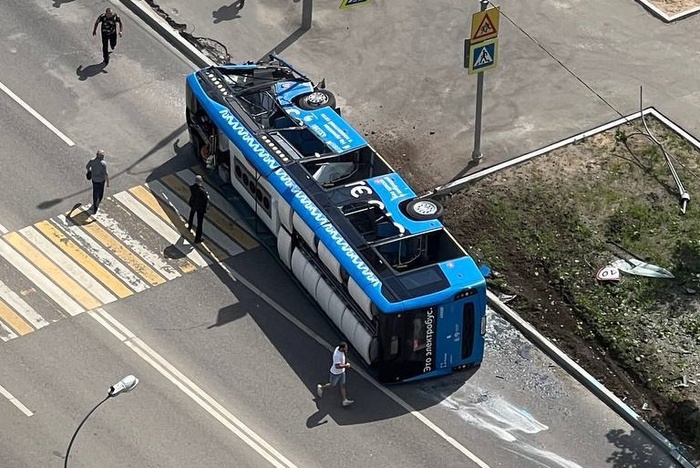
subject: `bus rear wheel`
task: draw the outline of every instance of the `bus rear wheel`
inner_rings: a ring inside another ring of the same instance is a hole
[[[336,103],[335,97],[330,91],[319,89],[300,97],[298,101],[298,105],[301,109],[308,110],[313,110],[324,107],[335,107]]]
[[[437,201],[429,199],[413,199],[406,204],[404,209],[408,217],[417,221],[425,221],[440,218],[443,212],[443,206]]]

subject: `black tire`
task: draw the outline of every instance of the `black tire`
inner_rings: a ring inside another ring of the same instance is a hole
[[[298,100],[298,105],[301,109],[308,110],[313,110],[325,107],[335,107],[336,103],[335,97],[330,91],[319,89],[302,96]]]
[[[443,206],[435,200],[418,198],[409,201],[405,206],[404,210],[407,216],[412,219],[418,221],[423,221],[441,218],[443,211]]]

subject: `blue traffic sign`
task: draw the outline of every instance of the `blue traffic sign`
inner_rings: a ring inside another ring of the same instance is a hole
[[[498,38],[493,39],[470,45],[469,62],[469,74],[478,73],[496,66],[497,64],[498,42]]]

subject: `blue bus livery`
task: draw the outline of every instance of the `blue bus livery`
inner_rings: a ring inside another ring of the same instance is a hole
[[[209,67],[190,74],[186,81],[186,116],[191,142],[204,163],[232,185],[276,239],[276,248],[281,260],[316,301],[382,382],[399,382],[437,376],[479,365],[483,359],[486,299],[485,279],[475,263],[440,222],[442,207],[434,200],[420,198],[377,152],[341,116],[333,94],[316,84],[278,57],[272,56],[265,61]]]

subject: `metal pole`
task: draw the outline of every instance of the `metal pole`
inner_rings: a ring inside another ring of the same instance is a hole
[[[478,72],[477,77],[476,106],[475,125],[474,148],[472,154],[472,160],[476,162],[480,162],[483,156],[481,153],[481,135],[483,91],[484,76],[484,72]],[[488,7],[489,0],[480,0],[480,11],[485,11]]]
[[[110,398],[110,394],[101,401],[86,415],[77,428],[73,434],[67,449],[66,454],[64,460],[64,468],[68,468],[68,462],[72,446],[78,433],[89,417],[104,403]]]
[[[312,18],[313,0],[303,0],[302,7],[302,23],[301,28],[304,30],[310,30],[312,25]]]

